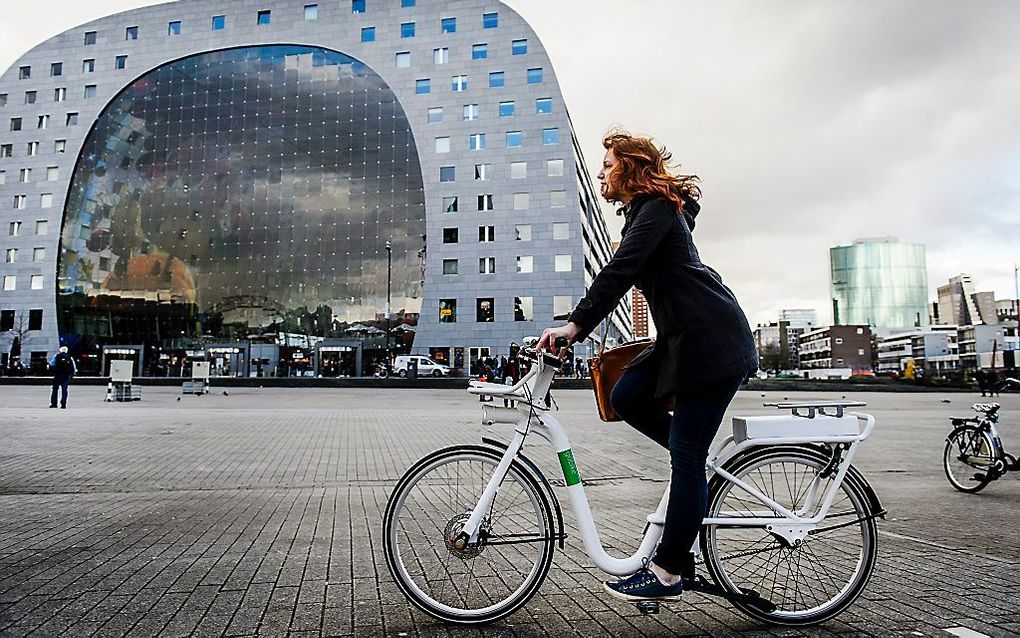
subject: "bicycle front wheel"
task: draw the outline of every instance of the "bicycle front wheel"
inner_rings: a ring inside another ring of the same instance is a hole
[[[858,481],[844,480],[838,488],[826,518],[798,541],[791,542],[775,531],[740,523],[742,518],[775,518],[774,529],[786,521],[742,488],[715,475],[710,486],[708,518],[732,518],[733,523],[705,525],[702,531],[702,550],[709,573],[719,585],[735,593],[754,591],[777,607],[771,611],[746,603],[734,603],[742,612],[758,620],[780,625],[811,625],[830,619],[844,610],[861,595],[872,573],[877,554],[877,529],[868,495]],[[808,448],[787,447],[762,450],[734,460],[726,470],[789,510],[805,517],[814,516],[834,478],[834,473],[824,473],[829,460],[822,452]]]
[[[402,477],[390,497],[384,519],[384,550],[390,571],[405,596],[418,608],[441,620],[466,624],[488,622],[505,617],[523,606],[538,590],[550,567],[554,551],[555,529],[550,504],[536,478],[521,463],[513,462],[482,522],[478,544],[458,549],[454,543],[500,461],[502,452],[474,445],[442,449],[422,459]]]
[[[947,478],[953,487],[962,492],[975,493],[981,490],[991,481],[996,459],[995,449],[990,433],[975,426],[966,425],[954,429],[949,435],[944,449],[943,466]]]

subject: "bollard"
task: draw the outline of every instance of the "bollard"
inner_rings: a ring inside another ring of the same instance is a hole
[[[105,402],[113,402],[113,382],[109,380],[107,387],[107,391],[105,399]]]

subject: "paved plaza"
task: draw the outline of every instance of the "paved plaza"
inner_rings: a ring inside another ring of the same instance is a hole
[[[464,391],[391,389],[217,389],[205,397],[183,396],[171,388],[146,388],[141,403],[104,404],[105,387],[72,387],[69,410],[46,410],[49,388],[0,385],[0,635],[267,636],[600,636],[739,635],[1020,636],[1020,475],[1009,475],[974,496],[953,491],[941,473],[941,454],[950,414],[966,414],[977,394],[873,394],[821,396],[866,400],[879,425],[856,463],[873,483],[890,515],[881,525],[878,568],[864,596],[840,618],[807,630],[764,628],[717,600],[690,593],[651,617],[602,593],[601,574],[583,554],[571,512],[565,511],[569,536],[538,596],[509,619],[479,628],[448,627],[410,608],[389,576],[381,548],[381,522],[387,496],[404,470],[426,452],[455,443],[477,443],[483,435],[508,440],[505,428],[480,426],[478,400]],[[623,425],[598,422],[589,391],[566,390],[555,393],[604,543],[616,556],[635,551],[646,515],[657,503],[668,467],[664,453]],[[1020,395],[1003,396],[1002,430],[1008,448],[1020,449]],[[551,478],[559,476],[558,463],[540,441],[529,441],[527,452]],[[741,392],[730,414],[764,413],[761,392]],[[769,393],[764,400],[801,399],[808,395]]]

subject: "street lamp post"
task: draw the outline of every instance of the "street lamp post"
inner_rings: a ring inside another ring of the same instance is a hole
[[[392,358],[390,347],[391,319],[391,284],[392,262],[392,247],[391,243],[388,239],[385,244],[385,248],[387,252],[387,277],[386,300],[386,369],[390,370]]]

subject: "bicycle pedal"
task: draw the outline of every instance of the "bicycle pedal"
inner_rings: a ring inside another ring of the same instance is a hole
[[[647,615],[656,614],[660,613],[660,603],[657,601],[643,601],[635,603],[640,613]]]
[[[974,475],[972,480],[977,481],[984,481],[985,479],[985,474],[979,473],[978,473]]]

